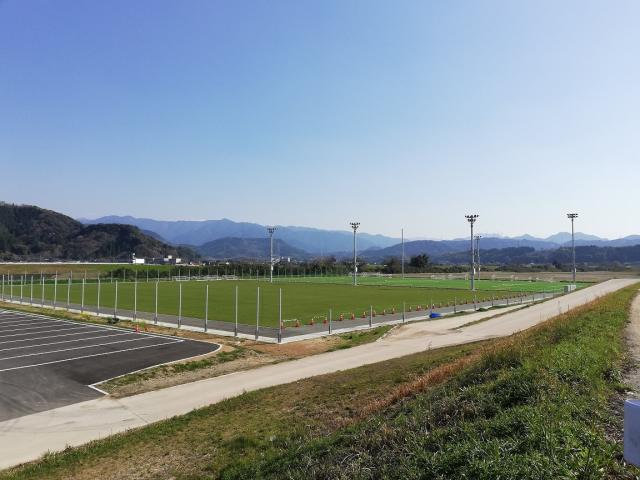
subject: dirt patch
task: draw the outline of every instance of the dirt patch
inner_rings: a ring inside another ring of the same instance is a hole
[[[627,363],[627,368],[625,368],[624,376],[625,383],[632,387],[632,391],[636,396],[640,395],[640,295],[637,295],[632,303],[630,311],[629,322],[625,330],[625,340],[627,347],[628,354]]]
[[[210,365],[192,370],[174,371],[175,365],[186,364],[209,358],[212,356],[199,357],[185,362],[178,362],[169,366],[158,367],[152,371],[129,375],[127,383],[122,384],[115,380],[99,384],[98,388],[105,389],[113,397],[118,398],[147,392],[227,374],[278,362],[281,358],[259,353],[252,350],[243,350],[241,354],[235,359],[219,363],[214,363]],[[228,345],[226,351],[234,351]]]
[[[297,358],[322,353],[330,350],[344,342],[339,336],[332,336],[295,342],[284,344],[255,344],[249,347],[256,351],[280,357]]]

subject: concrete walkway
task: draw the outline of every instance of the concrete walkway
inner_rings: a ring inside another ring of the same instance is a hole
[[[218,377],[116,400],[108,397],[76,404],[0,423],[0,468],[6,468],[17,464],[36,459],[48,451],[57,451],[69,446],[75,446],[116,433],[174,416],[239,395],[244,392],[292,382],[306,378],[379,362],[426,350],[509,335],[528,328],[566,311],[636,282],[635,280],[612,280],[542,303],[496,316],[496,312],[480,312],[461,317],[404,325],[378,342],[348,349],[331,352]],[[483,322],[466,326],[469,322],[489,317]]]

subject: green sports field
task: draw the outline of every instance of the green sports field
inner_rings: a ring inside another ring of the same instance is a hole
[[[403,302],[414,309],[419,305],[424,308],[431,303],[435,304],[472,301],[475,295],[468,290],[449,288],[419,288],[408,286],[363,285],[355,286],[332,283],[277,282],[273,284],[264,281],[246,280],[203,281],[178,282],[162,281],[158,283],[158,313],[178,315],[179,306],[179,290],[182,285],[182,315],[188,317],[205,318],[205,288],[209,285],[209,320],[233,321],[235,309],[234,302],[236,285],[239,293],[238,303],[239,323],[255,324],[257,291],[260,286],[260,325],[277,326],[279,289],[282,289],[283,305],[283,319],[292,321],[297,319],[302,323],[308,323],[313,317],[317,321],[324,317],[331,307],[335,319],[342,313],[346,317],[352,313],[360,317],[371,305],[379,315],[382,311],[401,311]],[[138,282],[137,287],[137,311],[153,312],[155,304],[155,282]],[[118,282],[118,309],[134,310],[134,282]],[[103,312],[113,311],[115,297],[116,283],[101,282],[100,305]],[[97,305],[97,283],[87,283],[85,287],[85,305]],[[57,306],[64,307],[67,301],[67,282],[59,281],[57,287]],[[82,284],[75,281],[70,288],[70,303],[81,304]],[[477,296],[478,300],[503,297],[514,293],[505,291],[478,291]],[[38,303],[42,295],[42,288],[35,279],[33,290],[34,303]],[[52,300],[54,296],[54,285],[48,282],[44,287],[45,299]],[[30,298],[32,286],[28,283],[23,286],[23,297]],[[20,293],[19,286],[14,284],[13,295],[17,297]],[[4,297],[10,296],[10,288],[5,284]]]
[[[459,279],[448,279],[417,277],[410,277],[402,278],[397,276],[391,277],[375,276],[358,277],[358,285],[365,285],[433,288],[440,289],[469,289],[469,280]],[[518,280],[486,280],[475,281],[475,288],[480,291],[495,292],[499,291],[526,292],[561,291],[567,283],[561,282]],[[351,284],[353,280],[351,276],[311,276],[305,277],[275,278],[279,282],[312,283],[335,284]],[[588,283],[577,283],[578,289],[589,285]]]

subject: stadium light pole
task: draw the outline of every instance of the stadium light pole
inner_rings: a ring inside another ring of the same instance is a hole
[[[470,285],[471,291],[475,290],[474,278],[475,274],[474,269],[474,263],[475,258],[474,251],[474,236],[473,232],[474,224],[477,219],[480,216],[476,214],[464,215],[470,225],[471,233],[470,237],[471,245],[470,243],[471,249],[471,253],[470,276]]]
[[[479,244],[480,246],[480,240],[482,237],[481,235],[477,235],[475,236],[476,244],[476,252],[477,272],[477,280],[480,281],[480,273],[481,269],[480,260],[480,249]]]
[[[357,261],[356,238],[356,232],[361,223],[357,222],[350,222],[350,225],[353,230],[353,264],[354,262],[353,269],[353,285],[356,286],[357,284]]]
[[[572,249],[572,277],[574,284],[576,281],[576,261],[575,248],[574,225],[574,220],[578,217],[578,213],[568,213],[567,216],[571,221]]]
[[[404,230],[402,227],[401,232],[402,255],[401,274],[401,275],[404,280],[405,274],[405,257],[404,238]]]
[[[273,283],[273,271],[274,267],[273,254],[273,236],[276,229],[276,227],[267,227],[267,230],[269,234],[270,238],[270,283]]]

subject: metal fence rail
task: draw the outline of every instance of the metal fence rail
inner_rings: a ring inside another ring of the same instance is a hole
[[[432,305],[425,308],[413,308],[404,303],[401,310],[376,312],[372,306],[361,315],[344,316],[334,315],[331,309],[327,309],[326,314],[307,322],[282,321],[282,297],[280,288],[279,305],[279,327],[265,326],[260,323],[260,287],[258,287],[256,299],[256,318],[253,324],[246,323],[246,317],[240,320],[238,316],[238,286],[235,290],[235,321],[224,321],[209,318],[209,294],[207,285],[204,310],[204,318],[182,316],[182,283],[179,283],[178,315],[167,314],[158,312],[158,282],[156,282],[154,312],[137,310],[137,284],[134,285],[134,310],[118,308],[118,284],[116,280],[114,302],[110,305],[100,305],[100,280],[97,281],[97,305],[88,305],[84,303],[85,279],[77,280],[75,286],[82,289],[81,303],[70,302],[69,292],[71,288],[66,288],[66,297],[61,299],[57,298],[58,279],[53,279],[54,299],[45,298],[44,291],[38,298],[34,297],[35,280],[22,278],[18,285],[12,280],[7,284],[3,277],[0,300],[11,303],[100,316],[120,320],[128,320],[165,326],[206,332],[214,334],[255,339],[270,342],[287,342],[315,336],[325,335],[428,319],[434,315],[448,315],[467,311],[529,303],[549,299],[561,294],[561,292],[537,292],[517,294],[507,298],[498,299],[494,297],[482,301],[474,300],[462,303]],[[66,279],[64,283],[71,286],[71,279]],[[41,286],[47,281],[42,277]]]

